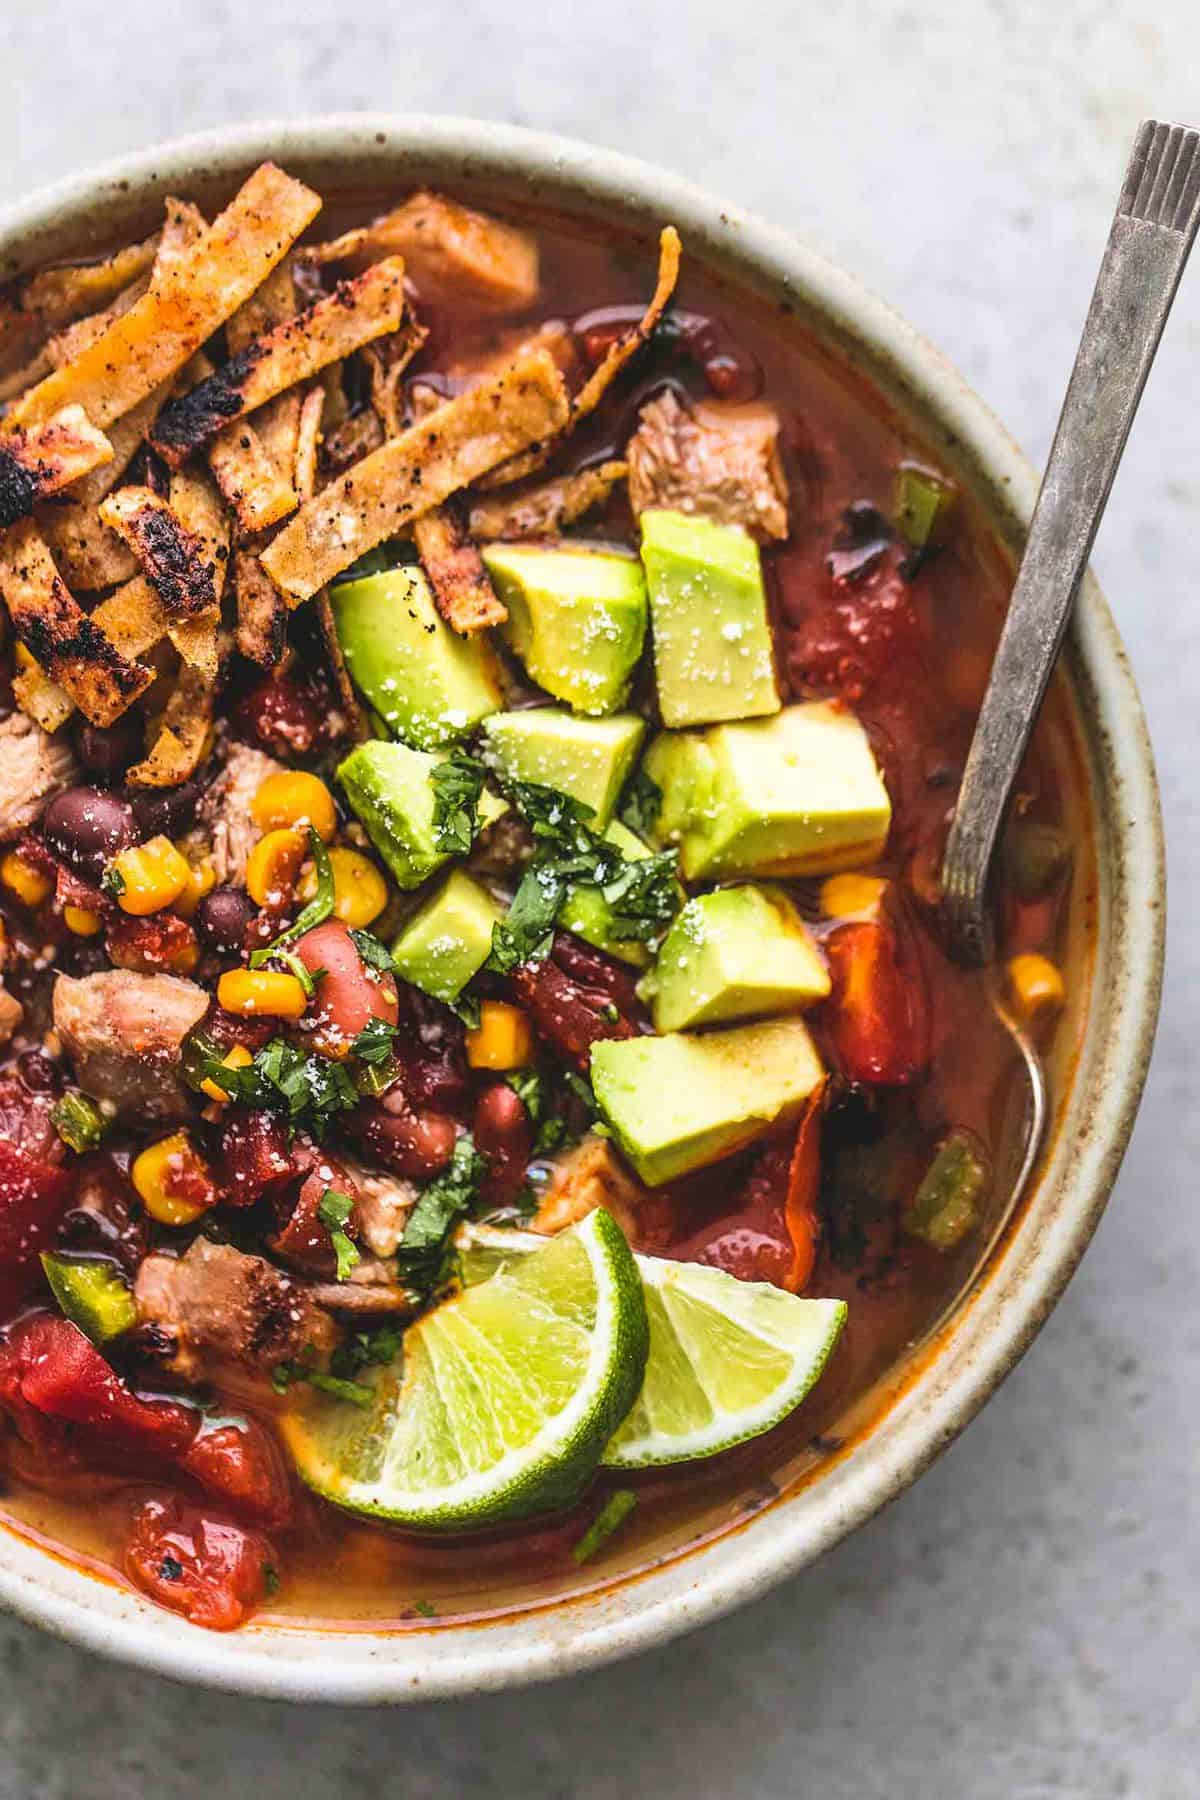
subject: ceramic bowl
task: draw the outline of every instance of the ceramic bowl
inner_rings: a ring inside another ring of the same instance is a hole
[[[229,1637],[207,1633],[7,1531],[0,1532],[0,1601],[27,1619],[74,1642],[162,1674],[237,1691],[300,1700],[375,1702],[470,1694],[588,1669],[668,1640],[758,1596],[813,1561],[907,1487],[970,1420],[1038,1333],[1093,1233],[1117,1173],[1143,1085],[1158,1007],[1164,931],[1163,849],[1151,747],[1126,655],[1095,580],[1086,579],[1070,635],[1057,700],[1071,718],[1079,772],[1076,808],[1094,847],[1094,945],[1089,973],[1055,1061],[1053,1130],[1033,1188],[976,1281],[917,1354],[869,1398],[836,1456],[738,1522],[586,1592],[473,1624],[386,1631],[255,1625]],[[63,181],[0,215],[0,277],[142,234],[170,191],[217,204],[266,156],[329,195],[401,191],[426,181],[487,204],[514,200],[650,246],[664,221],[678,225],[690,257],[806,329],[877,385],[965,484],[1009,552],[1017,552],[1036,492],[1036,476],[1009,436],[949,364],[898,315],[802,243],[672,175],[605,150],[496,124],[444,118],[354,115],[235,128],[190,138]]]

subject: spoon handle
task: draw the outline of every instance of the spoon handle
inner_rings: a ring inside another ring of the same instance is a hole
[[[951,948],[965,962],[982,962],[990,952],[990,927],[985,905],[987,875],[1008,801],[1064,635],[1072,607],[1154,355],[1200,221],[1200,132],[1148,120],[1139,128],[1064,401],[962,782],[943,862],[943,918]]]

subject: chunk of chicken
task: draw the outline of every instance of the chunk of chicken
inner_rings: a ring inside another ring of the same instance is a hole
[[[557,1161],[553,1180],[530,1223],[532,1231],[551,1236],[576,1223],[598,1207],[603,1207],[614,1216],[628,1238],[637,1237],[637,1206],[644,1192],[637,1180],[619,1164],[608,1141],[598,1137],[590,1137]]]
[[[122,1116],[143,1120],[177,1120],[190,1116],[189,1096],[181,1071],[182,1041],[207,1013],[210,997],[203,988],[187,980],[162,974],[148,975],[113,969],[78,979],[59,974],[53,994],[53,1023],[72,1062],[81,1087],[95,1099],[111,1102]]]
[[[420,1191],[412,1181],[379,1169],[372,1169],[343,1156],[342,1162],[352,1182],[355,1196],[355,1215],[363,1242],[375,1258],[386,1259],[395,1255],[408,1217]]]
[[[14,712],[0,723],[0,842],[12,841],[36,821],[49,801],[76,780],[78,770],[68,743],[49,735],[21,712]]]
[[[669,390],[648,402],[641,410],[638,428],[627,446],[630,503],[636,516],[648,508],[665,508],[702,516],[722,524],[741,526],[759,541],[788,537],[787,488],[778,448],[779,421],[773,409],[761,403],[742,405],[698,404],[689,412]]]
[[[528,234],[430,191],[419,191],[402,205],[367,228],[366,235],[370,255],[401,253],[405,259],[406,269],[422,299],[464,301],[492,311],[520,311],[534,304],[539,290],[539,262],[536,241]]]
[[[244,886],[248,856],[260,834],[251,816],[251,803],[257,790],[270,775],[280,771],[283,765],[264,752],[242,743],[232,743],[223,770],[201,801],[200,817],[211,833],[213,866],[218,884]]]
[[[297,1282],[263,1258],[198,1237],[181,1258],[155,1252],[144,1259],[133,1291],[142,1325],[153,1328],[151,1341],[166,1371],[189,1383],[236,1365],[253,1374],[267,1375],[281,1363],[303,1358],[323,1359],[336,1341],[336,1327],[303,1283]]]

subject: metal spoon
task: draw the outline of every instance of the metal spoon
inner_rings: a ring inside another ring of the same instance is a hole
[[[942,865],[942,921],[951,950],[962,962],[987,962],[993,945],[985,893],[994,850],[1021,762],[1062,643],[1071,611],[1146,380],[1200,221],[1200,132],[1151,120],[1140,125],[1113,221],[970,750]],[[1005,1218],[1026,1185],[1040,1147],[1048,1109],[1045,1077],[1037,1050],[998,997],[993,1004],[1025,1063],[1030,1084],[1025,1150]]]

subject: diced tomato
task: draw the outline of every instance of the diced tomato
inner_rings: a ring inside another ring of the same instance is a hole
[[[175,913],[164,911],[147,917],[135,918],[117,913],[110,921],[106,938],[106,948],[110,961],[117,967],[140,973],[173,973],[187,975],[194,969],[199,955],[199,947],[195,931],[190,923]]]
[[[823,941],[832,979],[832,993],[819,1009],[834,1061],[847,1080],[868,1085],[894,1086],[912,1082],[926,1066],[930,1052],[929,1001],[915,946],[890,921],[855,921],[838,927]]]
[[[347,1195],[353,1204],[357,1191],[354,1183],[342,1166],[322,1151],[316,1153],[316,1162],[302,1183],[288,1217],[278,1233],[269,1240],[270,1247],[279,1257],[305,1272],[331,1278],[336,1268],[336,1257],[329,1228],[319,1216],[320,1203],[328,1190]],[[344,1229],[353,1240],[359,1234],[353,1207]]]
[[[72,1177],[66,1170],[31,1156],[4,1138],[0,1138],[0,1312],[7,1312],[37,1289],[41,1280],[39,1253],[49,1247],[72,1194]]]
[[[820,1175],[820,1130],[825,1088],[823,1082],[809,1099],[802,1114],[789,1167],[785,1221],[793,1252],[790,1266],[783,1284],[792,1293],[802,1293],[812,1276],[820,1237],[818,1202]]]
[[[302,935],[293,946],[296,954],[311,974],[323,971],[309,1013],[319,1035],[332,1039],[344,1046],[375,1018],[395,1026],[399,1015],[395,980],[391,975],[369,967],[363,961],[347,926],[339,920],[331,919]]]
[[[199,1626],[214,1630],[233,1630],[246,1621],[264,1597],[276,1559],[270,1542],[260,1533],[175,1499],[151,1498],[138,1507],[124,1554],[124,1568],[129,1580],[151,1598]]]
[[[271,1433],[256,1420],[242,1419],[202,1428],[176,1466],[192,1478],[207,1494],[223,1503],[234,1515],[254,1524],[274,1529],[286,1525],[292,1512],[291,1492],[283,1457]]]
[[[222,1131],[219,1165],[223,1173],[222,1196],[228,1205],[252,1206],[265,1196],[276,1192],[297,1174],[298,1166],[284,1123],[275,1115],[263,1110],[238,1107],[231,1109]]]
[[[20,1416],[28,1411],[85,1428],[96,1450],[108,1458],[134,1456],[168,1464],[185,1452],[198,1431],[199,1415],[195,1409],[164,1400],[143,1400],[128,1387],[80,1329],[64,1318],[40,1312],[18,1321],[0,1347],[0,1400]]]

